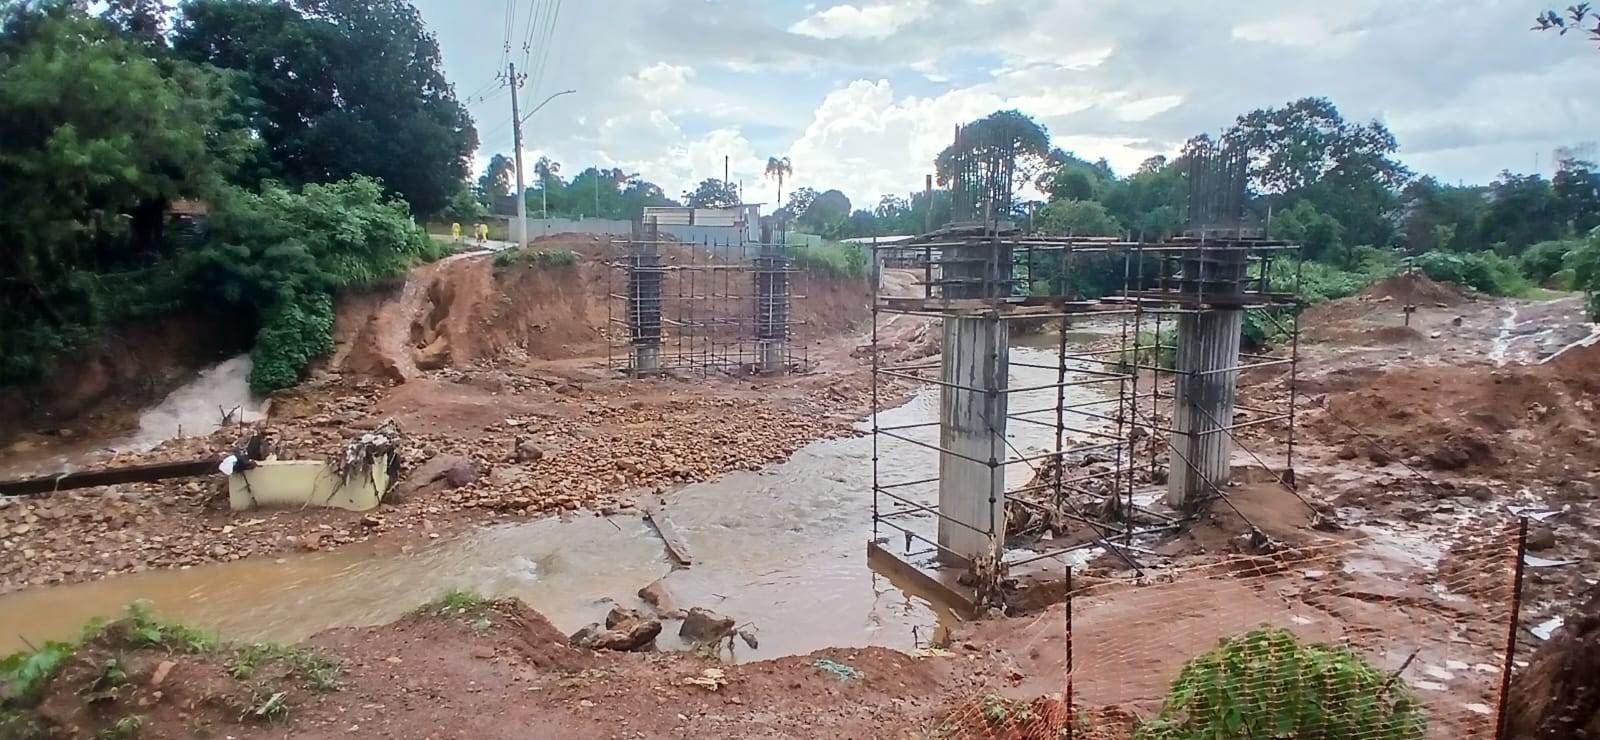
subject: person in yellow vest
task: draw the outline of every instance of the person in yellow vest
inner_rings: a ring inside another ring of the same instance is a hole
[[[476,234],[478,243],[481,245],[486,242],[488,235],[488,228],[486,224],[480,222],[476,226]]]
[[[462,225],[458,222],[453,222],[451,226],[453,240],[457,243],[462,242]]]

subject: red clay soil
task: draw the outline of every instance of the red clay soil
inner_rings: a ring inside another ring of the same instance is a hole
[[[1467,297],[1460,288],[1452,283],[1434,281],[1422,273],[1412,273],[1393,276],[1376,281],[1363,291],[1361,296],[1370,300],[1378,300],[1389,299],[1404,302],[1409,300],[1418,305],[1433,305],[1442,307],[1455,306],[1467,301]]]
[[[1507,702],[1508,722],[1507,737],[1543,740],[1576,740],[1600,737],[1600,591],[1592,590],[1588,602],[1566,618],[1564,624],[1535,652],[1528,665],[1514,675]]]
[[[498,265],[491,254],[461,255],[412,270],[403,285],[341,296],[334,331],[336,350],[326,365],[330,369],[397,383],[416,378],[425,370],[468,366],[477,361],[516,355],[525,360],[545,361],[604,356],[610,334],[621,330],[609,321],[621,308],[609,296],[622,290],[622,273],[607,263],[625,256],[620,249],[596,237],[568,235],[538,240],[532,250],[576,252],[580,259],[576,265],[545,265],[524,259]],[[865,281],[801,272],[795,277],[793,315],[801,342],[852,329],[870,317],[870,291]],[[693,310],[754,315],[736,304],[748,303],[750,274],[736,271],[675,270],[668,273],[664,287],[669,314],[679,310],[673,295],[734,295],[713,307],[696,298],[682,302]],[[687,246],[665,248],[663,263],[679,267],[708,263],[712,258]],[[737,339],[740,330],[735,326],[727,340]]]
[[[1414,327],[1395,325],[1403,314],[1402,306],[1409,300],[1423,309],[1455,308],[1472,300],[1452,284],[1436,282],[1420,274],[1387,277],[1373,283],[1358,295],[1324,302],[1312,306],[1302,313],[1299,321],[1303,341],[1356,346],[1380,346],[1409,343],[1422,340],[1424,335]]]
[[[1375,443],[1381,457],[1412,461],[1434,471],[1474,471],[1512,477],[1530,473],[1546,479],[1559,479],[1580,471],[1600,470],[1600,415],[1594,406],[1600,399],[1600,353],[1594,348],[1579,348],[1545,365],[1513,366],[1493,371],[1480,366],[1411,366],[1387,370],[1338,371],[1302,384],[1306,393],[1326,393],[1326,412],[1309,414],[1304,426],[1310,436],[1337,446],[1346,445],[1358,455],[1367,457]]]
[[[507,738],[881,738],[922,737],[927,718],[971,695],[1000,671],[989,661],[974,657],[914,657],[882,648],[828,651],[737,666],[697,654],[592,652],[568,647],[566,637],[536,612],[515,601],[500,601],[460,611],[427,607],[393,624],[373,628],[336,630],[315,637],[300,649],[338,661],[337,689],[317,692],[293,671],[276,664],[241,681],[228,670],[237,664],[230,649],[190,655],[130,646],[125,638],[97,638],[46,685],[42,701],[23,715],[61,736],[89,736],[136,715],[140,738],[189,738],[203,735],[239,738]],[[282,691],[283,711],[269,720],[250,710]],[[120,660],[127,674],[109,682],[99,679],[112,656]],[[690,681],[719,675],[723,684],[713,689]]]

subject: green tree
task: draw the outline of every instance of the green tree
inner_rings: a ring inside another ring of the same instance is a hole
[[[683,193],[683,199],[685,204],[692,207],[701,208],[732,207],[739,205],[741,201],[737,187],[734,183],[714,178],[708,178],[701,181],[694,190]]]
[[[1036,185],[1040,177],[1050,170],[1056,150],[1052,150],[1047,130],[1030,117],[1016,110],[1003,110],[969,123],[961,128],[956,141],[940,152],[935,161],[936,179],[941,186],[953,185],[962,172],[982,172],[987,180],[1004,184],[1008,193],[1014,193],[1027,185]],[[992,203],[996,217],[1017,217],[1015,201],[1008,200]],[[981,197],[994,201],[998,193],[988,193]]]
[[[1600,225],[1600,173],[1596,172],[1593,163],[1580,160],[1569,160],[1562,163],[1559,170],[1552,179],[1551,186],[1557,209],[1566,229],[1578,233],[1585,233]]]
[[[1270,237],[1300,243],[1304,256],[1312,259],[1333,260],[1342,257],[1339,252],[1343,246],[1343,227],[1336,219],[1320,211],[1308,201],[1299,201],[1291,208],[1273,214],[1269,229]]]
[[[1071,153],[1057,149],[1052,151],[1050,169],[1040,180],[1038,189],[1050,195],[1051,199],[1082,200],[1099,200],[1118,180],[1102,159],[1099,165],[1080,158]]]
[[[798,215],[795,222],[798,227],[811,233],[819,234],[829,238],[842,238],[847,228],[847,222],[853,211],[852,202],[840,191],[833,188],[815,196],[805,210]]]
[[[1586,245],[1572,252],[1567,259],[1569,267],[1573,272],[1575,286],[1585,293],[1587,311],[1591,321],[1600,322],[1600,234],[1590,235]]]
[[[560,176],[561,164],[546,156],[541,156],[535,163],[533,170],[538,182],[538,197],[536,201],[531,190],[526,194],[529,210],[538,212],[541,218],[549,218],[553,208],[556,213],[566,212],[566,184]]]
[[[0,321],[0,382],[42,373],[49,356],[88,336],[97,326],[158,307],[171,280],[162,265],[172,249],[163,238],[167,206],[177,198],[206,198],[216,191],[252,146],[247,132],[230,126],[226,113],[232,105],[228,81],[218,72],[183,63],[163,64],[150,57],[144,44],[130,40],[112,24],[60,3],[39,7],[15,6],[0,13],[0,245],[0,274]]]
[[[1400,224],[1401,244],[1409,253],[1417,254],[1434,249],[1457,251],[1477,251],[1484,248],[1478,224],[1489,202],[1489,189],[1481,186],[1458,187],[1440,184],[1435,178],[1425,176],[1408,183],[1401,193],[1400,200],[1403,215]]]
[[[501,154],[494,154],[487,165],[484,173],[478,180],[478,190],[483,197],[485,204],[493,208],[497,199],[511,195],[514,187],[515,171],[515,163],[511,157]]]
[[[622,217],[630,219],[641,216],[645,207],[677,205],[677,202],[667,197],[659,185],[631,175],[622,191],[623,212]]]
[[[1281,209],[1303,199],[1340,222],[1345,238],[1353,243],[1389,245],[1397,238],[1393,226],[1399,215],[1398,191],[1412,175],[1394,156],[1399,147],[1393,134],[1379,121],[1362,124],[1346,121],[1332,102],[1324,98],[1303,98],[1280,108],[1259,109],[1243,115],[1224,135],[1224,142],[1249,148],[1253,159],[1252,181],[1257,191],[1268,196],[1262,205]]]
[[[1490,187],[1488,205],[1480,217],[1480,236],[1485,245],[1503,244],[1510,253],[1517,254],[1531,244],[1560,238],[1565,230],[1563,209],[1549,181],[1538,175],[1521,175],[1505,171]]]
[[[818,195],[817,191],[809,187],[801,187],[792,191],[783,209],[787,217],[792,220],[801,214],[805,213],[816,199]]]
[[[1162,155],[1145,160],[1131,176],[1108,183],[1101,198],[1109,213],[1137,236],[1149,239],[1159,239],[1176,231],[1183,221],[1183,214],[1187,201],[1187,184],[1183,169]]]
[[[290,0],[286,2],[258,2],[251,0],[190,0],[183,7],[172,39],[175,51],[189,59],[239,71],[246,75],[255,104],[245,108],[268,154],[272,175],[292,183],[330,182],[358,174],[380,178],[388,189],[406,199],[417,213],[431,214],[443,208],[468,174],[478,135],[443,74],[437,42],[424,26],[417,10],[404,0]]]
[[[1038,222],[1043,232],[1059,235],[1082,236],[1117,236],[1122,232],[1122,228],[1101,203],[1087,200],[1057,200],[1046,205],[1038,215]]]

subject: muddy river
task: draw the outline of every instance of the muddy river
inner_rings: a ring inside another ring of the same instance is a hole
[[[637,605],[637,590],[662,577],[680,607],[705,606],[755,626],[761,649],[740,649],[739,659],[762,659],[827,647],[876,645],[907,649],[926,642],[947,614],[927,597],[904,589],[867,567],[865,547],[872,534],[873,438],[869,436],[812,442],[782,464],[685,487],[672,496],[667,513],[693,550],[693,567],[674,570],[655,531],[637,516],[582,517],[567,522],[551,519],[483,527],[457,537],[413,550],[390,544],[348,546],[332,552],[243,561],[115,577],[92,583],[36,589],[0,597],[0,653],[48,639],[72,637],[91,616],[113,616],[134,599],[150,599],[158,611],[189,623],[214,626],[226,639],[299,640],[325,628],[383,624],[456,587],[523,599],[568,632],[602,618],[612,602]],[[938,454],[925,447],[879,438],[880,474],[902,479],[932,477]],[[928,387],[903,406],[878,415],[883,426],[937,421],[938,390]],[[1051,449],[1055,431],[1042,424],[1010,423],[1011,456]],[[1052,367],[1054,336],[1017,340],[1012,362]],[[1039,387],[1056,382],[1056,370],[1012,364],[1012,387]],[[1054,408],[1054,389],[1015,394],[1012,411]],[[908,433],[933,443],[938,430],[931,426]],[[934,489],[929,485],[918,494],[932,503]],[[934,524],[929,516],[920,523],[931,537]],[[1068,388],[1081,401],[1092,390]],[[1021,479],[1028,471],[1014,467],[1010,475]]]

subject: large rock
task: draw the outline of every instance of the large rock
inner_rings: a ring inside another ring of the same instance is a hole
[[[736,626],[735,620],[725,617],[706,609],[696,607],[690,610],[684,619],[679,630],[680,637],[692,643],[709,644],[726,638],[734,634]]]
[[[659,620],[645,617],[636,610],[616,605],[607,615],[604,624],[592,623],[570,636],[569,643],[575,647],[596,650],[629,651],[647,651],[653,649],[655,641],[663,629]]]
[[[679,611],[663,580],[659,579],[642,588],[637,592],[638,597],[655,609],[658,614],[662,614]]]
[[[394,489],[393,493],[401,497],[408,497],[419,493],[432,492],[459,487],[476,479],[481,473],[477,465],[469,459],[453,455],[436,455],[412,470]]]

